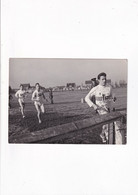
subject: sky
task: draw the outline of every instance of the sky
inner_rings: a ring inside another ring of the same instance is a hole
[[[60,59],[32,58],[10,58],[9,63],[9,85],[13,88],[19,88],[20,83],[30,83],[31,86],[33,86],[38,82],[42,86],[47,88],[48,87],[52,87],[56,86],[65,85],[68,83],[76,83],[77,85],[84,84],[86,80],[89,80],[95,77],[101,72],[105,72],[107,75],[107,79],[111,79],[112,81],[113,82],[121,80],[123,80],[127,81],[127,60],[125,59]]]

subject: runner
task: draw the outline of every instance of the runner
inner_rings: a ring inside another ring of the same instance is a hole
[[[44,113],[45,112],[44,107],[43,99],[45,99],[47,102],[47,98],[46,100],[44,93],[43,94],[43,90],[40,89],[40,85],[41,84],[37,83],[36,82],[35,87],[36,88],[32,95],[32,100],[34,103],[35,107],[37,111],[37,115],[39,123],[43,122],[41,121],[41,117],[40,116],[41,112]]]
[[[106,85],[106,73],[103,72],[98,75],[98,77],[99,85],[96,86],[92,88],[85,98],[85,100],[89,106],[94,108],[94,109],[99,115],[103,115],[109,113],[110,111],[111,106],[111,102],[116,100],[116,98],[112,96],[112,89],[110,85]],[[108,140],[108,125],[103,125],[102,130],[102,134],[101,132],[100,136],[103,142],[109,141]],[[95,97],[95,102],[92,102],[91,100],[94,95]],[[116,127],[117,127],[116,121],[115,123]]]
[[[49,90],[49,97],[52,105],[54,103],[53,100],[53,92],[51,87]]]
[[[21,112],[23,118],[25,118],[24,110],[25,106],[25,104],[24,99],[27,92],[24,90],[23,91],[23,86],[21,83],[20,88],[17,92],[16,91],[15,97],[18,98],[19,105],[20,107],[19,108]]]

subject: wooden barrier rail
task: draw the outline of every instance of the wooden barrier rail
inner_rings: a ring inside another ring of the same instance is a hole
[[[93,129],[98,128],[102,128],[103,125],[108,124],[108,143],[106,144],[125,144],[126,142],[126,129],[122,128],[124,129],[120,128],[117,132],[115,128],[115,122],[119,120],[121,125],[126,117],[126,114],[118,112],[113,112],[108,114],[102,116],[96,115],[90,118],[85,119],[76,121],[69,123],[61,125],[55,126],[45,129],[38,131],[31,132],[16,136],[11,136],[9,139],[9,143],[41,143],[44,139],[44,143],[53,143],[61,137],[68,138],[72,133],[79,134],[80,131],[84,131],[90,128]]]

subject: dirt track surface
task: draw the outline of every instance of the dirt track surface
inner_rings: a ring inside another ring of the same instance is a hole
[[[23,134],[29,132],[40,131],[49,127],[65,124],[73,122],[79,120],[87,118],[89,118],[95,115],[95,113],[93,109],[88,107],[89,106],[85,103],[81,103],[81,98],[84,98],[88,92],[89,91],[70,91],[66,92],[55,92],[54,95],[54,103],[53,105],[49,103],[45,103],[45,108],[46,112],[42,115],[42,124],[39,124],[37,119],[35,107],[31,101],[31,95],[28,96],[25,101],[26,105],[25,110],[26,118],[23,119],[19,110],[18,103],[16,99],[14,97],[11,103],[12,107],[9,111],[9,136],[10,140],[12,140],[12,136],[15,136]],[[118,109],[124,109],[126,108],[127,98],[127,93],[126,88],[121,89],[120,87],[120,89],[116,89],[115,88],[114,93],[116,93],[117,100],[115,104],[113,106],[117,108]],[[87,143],[90,138],[88,132],[87,134],[83,136],[85,137],[85,142]],[[69,143],[73,140],[68,140]],[[48,97],[48,94],[46,94],[46,97]],[[97,131],[99,137],[99,131]]]

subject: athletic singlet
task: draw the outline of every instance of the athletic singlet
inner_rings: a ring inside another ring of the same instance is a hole
[[[93,102],[91,100],[92,96],[95,96],[96,101],[96,105],[98,105],[100,107],[104,107],[109,108],[111,107],[112,93],[111,86],[103,86],[99,85],[95,87],[91,89],[91,90],[85,98],[85,100],[91,108],[92,105],[93,107]]]
[[[35,90],[32,95],[32,99],[34,102],[38,102],[43,103],[44,95],[42,91],[40,90],[41,91]]]
[[[19,99],[24,100],[26,91],[24,90],[18,90],[15,95],[15,97]]]

